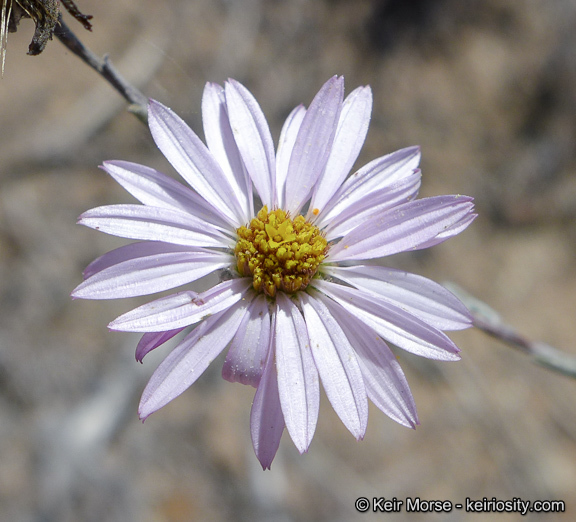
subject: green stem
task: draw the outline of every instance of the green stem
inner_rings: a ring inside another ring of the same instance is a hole
[[[561,351],[545,343],[530,340],[510,326],[504,323],[499,314],[486,304],[454,284],[448,283],[447,287],[462,300],[472,314],[474,326],[491,336],[521,351],[531,358],[532,362],[566,376],[576,379],[576,356]]]

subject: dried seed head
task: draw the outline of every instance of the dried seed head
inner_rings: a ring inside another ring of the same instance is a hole
[[[28,51],[29,55],[37,55],[41,53],[52,36],[59,21],[61,3],[68,12],[81,23],[86,29],[91,30],[91,25],[89,21],[92,17],[81,13],[75,4],[73,0],[0,0],[1,4],[0,35],[0,51],[3,73],[7,36],[7,32],[16,32],[21,18],[30,18],[34,21],[36,28]]]

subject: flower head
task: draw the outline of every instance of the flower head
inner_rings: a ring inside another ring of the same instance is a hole
[[[103,168],[143,204],[102,206],[82,214],[79,223],[116,236],[142,240],[105,254],[86,267],[84,282],[72,293],[75,298],[107,299],[149,294],[184,285],[220,269],[228,276],[202,294],[187,289],[134,309],[109,323],[112,330],[145,332],[135,352],[138,360],[191,325],[197,325],[160,364],[144,391],[138,412],[143,420],[186,390],[218,354],[228,347],[222,373],[225,379],[257,388],[250,416],[254,450],[264,469],[270,467],[285,427],[300,453],[308,450],[318,417],[320,381],[338,416],[357,439],[364,438],[368,414],[368,399],[395,421],[413,428],[418,422],[414,402],[403,372],[386,341],[415,354],[438,360],[457,360],[459,350],[442,331],[470,327],[470,316],[460,301],[441,286],[420,276],[379,265],[379,257],[433,246],[459,233],[475,219],[471,197],[447,196],[416,199],[420,184],[419,149],[413,146],[376,159],[348,176],[366,137],[372,106],[371,89],[362,86],[344,98],[344,78],[333,77],[324,85],[308,107],[296,107],[284,124],[276,153],[266,120],[255,98],[242,84],[230,79],[225,86],[206,84],[202,109],[206,146],[174,112],[154,100],[149,105],[150,130],[158,147],[190,188],[149,167],[121,161],[104,162]]]

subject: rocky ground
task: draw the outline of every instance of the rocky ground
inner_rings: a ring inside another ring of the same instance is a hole
[[[127,202],[131,199],[96,166],[105,159],[127,159],[171,172],[143,125],[126,110],[122,98],[56,40],[38,57],[25,56],[34,25],[23,19],[17,33],[9,35],[5,74],[0,83],[0,502],[3,520],[36,522],[115,521],[339,521],[379,519],[384,515],[359,515],[353,507],[356,497],[444,499],[457,503],[467,499],[563,499],[569,512],[576,510],[576,382],[531,364],[524,355],[473,329],[452,335],[464,352],[461,363],[437,363],[398,353],[418,405],[421,424],[414,432],[397,425],[373,407],[365,440],[355,443],[323,397],[317,434],[307,455],[300,456],[286,434],[271,471],[262,472],[251,450],[248,418],[254,390],[222,381],[218,360],[191,389],[141,425],[135,411],[146,380],[168,349],[150,355],[142,366],[133,361],[136,337],[106,331],[108,321],[144,301],[72,302],[69,297],[88,261],[125,242],[75,225],[78,214],[97,205]],[[514,328],[575,355],[576,237],[576,5],[573,1],[423,0],[77,0],[78,7],[94,16],[91,34],[65,15],[68,24],[99,55],[109,53],[116,66],[148,95],[172,107],[200,133],[200,99],[205,81],[241,80],[258,98],[277,137],[284,118],[297,103],[308,103],[325,80],[335,74],[344,74],[348,92],[360,84],[371,84],[375,100],[370,133],[359,164],[409,144],[422,145],[423,195],[459,193],[475,196],[479,218],[463,235],[428,251],[390,259],[391,264],[443,281],[455,282],[495,308]],[[437,520],[485,520],[483,516],[457,510]],[[404,509],[393,520],[414,520]]]

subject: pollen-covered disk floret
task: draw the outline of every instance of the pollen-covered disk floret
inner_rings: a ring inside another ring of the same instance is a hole
[[[310,223],[301,214],[292,220],[288,213],[280,208],[269,212],[265,205],[251,221],[248,227],[244,226],[237,229],[238,239],[235,249],[238,271],[243,276],[253,278],[253,287],[258,292],[262,292],[273,298],[278,290],[290,294],[306,288],[310,282],[327,253],[327,241],[318,228]]]

